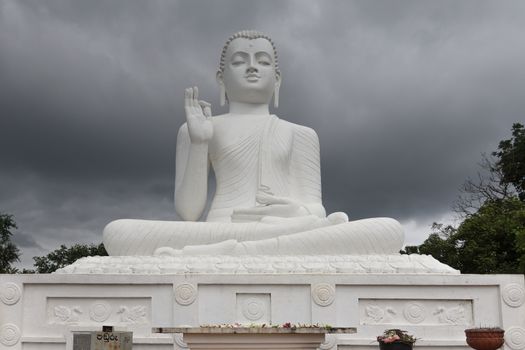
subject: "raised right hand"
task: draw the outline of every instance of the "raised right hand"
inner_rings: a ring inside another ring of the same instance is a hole
[[[207,143],[212,139],[213,133],[213,125],[210,119],[211,115],[211,105],[207,102],[198,100],[198,88],[196,87],[185,89],[185,109],[186,117],[190,139],[192,143]]]

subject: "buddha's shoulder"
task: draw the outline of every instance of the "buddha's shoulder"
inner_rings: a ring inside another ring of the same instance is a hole
[[[317,138],[317,134],[314,129],[313,129],[309,127],[287,121],[283,119],[279,119],[279,121],[282,126],[282,127],[286,128],[290,130],[296,135],[305,137],[310,138]]]

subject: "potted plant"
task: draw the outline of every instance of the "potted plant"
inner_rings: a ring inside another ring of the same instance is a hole
[[[495,350],[499,348],[503,345],[504,341],[504,330],[498,327],[479,327],[465,330],[467,344],[472,348],[478,350]]]
[[[377,337],[377,341],[379,342],[379,348],[382,350],[411,350],[416,342],[416,338],[413,336],[408,334],[406,331],[398,329],[386,329],[383,334]]]

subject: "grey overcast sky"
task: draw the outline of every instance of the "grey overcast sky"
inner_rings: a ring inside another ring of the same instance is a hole
[[[525,120],[525,1],[418,1],[399,0],[377,1],[295,1],[57,0],[0,0],[0,212],[13,214],[19,227],[13,238],[23,252],[21,266],[31,267],[33,256],[46,254],[61,244],[101,243],[103,226],[117,218],[177,219],[173,209],[174,159],[177,128],[184,122],[183,99],[185,87],[199,85],[202,97],[212,103],[214,114],[225,112],[219,105],[215,74],[221,49],[228,36],[241,29],[256,29],[268,33],[276,42],[283,79],[280,108],[275,111],[281,118],[314,128],[320,136],[322,159],[323,197],[327,211],[346,211],[352,219],[379,216],[395,217],[405,225],[408,243],[419,243],[428,236],[433,221],[451,221],[451,207],[465,178],[476,175],[481,154],[495,150],[499,141],[510,136],[511,123]]]

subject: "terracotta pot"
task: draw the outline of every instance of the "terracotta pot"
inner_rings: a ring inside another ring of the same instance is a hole
[[[409,344],[401,342],[385,343],[381,343],[380,341],[379,346],[380,350],[412,350],[413,346],[413,344]]]
[[[503,345],[504,341],[504,330],[497,328],[474,328],[465,330],[467,344],[474,349],[479,350],[495,350],[499,348]]]

